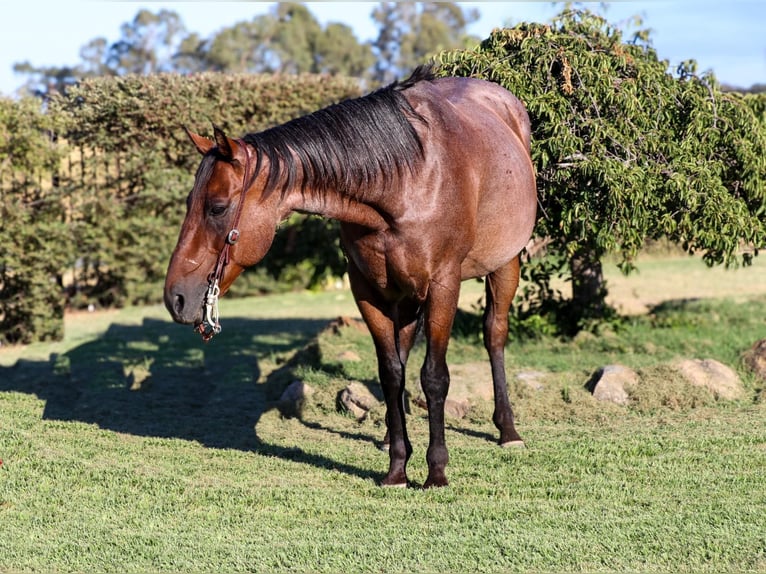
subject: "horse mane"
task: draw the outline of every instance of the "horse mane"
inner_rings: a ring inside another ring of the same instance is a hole
[[[260,173],[264,158],[268,158],[269,172],[264,193],[268,194],[281,187],[282,193],[299,183],[302,190],[311,189],[318,192],[333,189],[348,195],[361,195],[372,187],[386,188],[403,175],[405,169],[412,173],[423,156],[423,145],[410,119],[426,122],[412,107],[401,92],[420,82],[433,80],[435,76],[431,66],[420,66],[405,80],[396,82],[362,97],[344,101],[264,131],[245,135],[243,139],[254,148],[257,157],[254,175]],[[297,181],[300,172],[302,181]]]

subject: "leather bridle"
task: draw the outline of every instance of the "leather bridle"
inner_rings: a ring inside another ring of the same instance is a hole
[[[208,276],[208,288],[203,303],[203,321],[195,327],[195,331],[199,332],[205,342],[209,341],[213,336],[221,332],[221,326],[219,321],[218,300],[220,293],[220,282],[223,277],[225,268],[230,260],[230,249],[238,240],[240,236],[239,225],[246,194],[250,183],[251,159],[251,153],[248,145],[243,139],[235,139],[236,143],[244,149],[245,157],[244,172],[242,182],[242,189],[239,201],[236,209],[232,227],[225,239],[224,245],[218,256],[213,272]]]

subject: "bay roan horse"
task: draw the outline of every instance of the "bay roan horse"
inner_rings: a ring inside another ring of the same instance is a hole
[[[406,466],[412,450],[405,426],[404,391],[406,363],[422,318],[427,350],[420,374],[429,417],[428,475],[424,487],[446,485],[445,404],[450,381],[446,355],[462,279],[486,277],[485,345],[490,358],[495,400],[494,420],[502,445],[523,444],[515,428],[504,373],[504,347],[507,336],[509,308],[519,282],[519,254],[529,240],[536,217],[536,184],[530,156],[530,123],[523,104],[497,84],[470,78],[435,78],[430,69],[422,66],[412,76],[361,98],[345,101],[273,128],[232,140],[216,126],[213,140],[188,132],[202,159],[187,204],[187,212],[166,277],[164,301],[175,322],[193,325],[206,339],[218,332],[217,295],[224,293],[243,269],[259,262],[270,249],[278,224],[293,212],[316,214],[339,220],[353,296],[374,340],[385,403],[390,463],[383,485],[407,485]]]

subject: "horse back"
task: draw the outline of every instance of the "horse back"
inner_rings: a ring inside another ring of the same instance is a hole
[[[459,124],[461,131],[474,124],[485,131],[494,132],[489,122],[502,122],[522,142],[525,149],[529,154],[531,138],[531,127],[528,113],[522,102],[513,94],[498,84],[474,78],[446,77],[416,84],[405,92],[406,97],[419,113],[423,110],[423,115],[427,121],[440,123],[444,122]]]

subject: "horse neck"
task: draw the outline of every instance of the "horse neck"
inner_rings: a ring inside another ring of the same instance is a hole
[[[377,206],[333,190],[324,190],[320,191],[296,189],[288,192],[285,202],[290,211],[313,214],[347,223],[352,223],[376,230],[384,229],[389,226],[386,217],[386,211]]]

